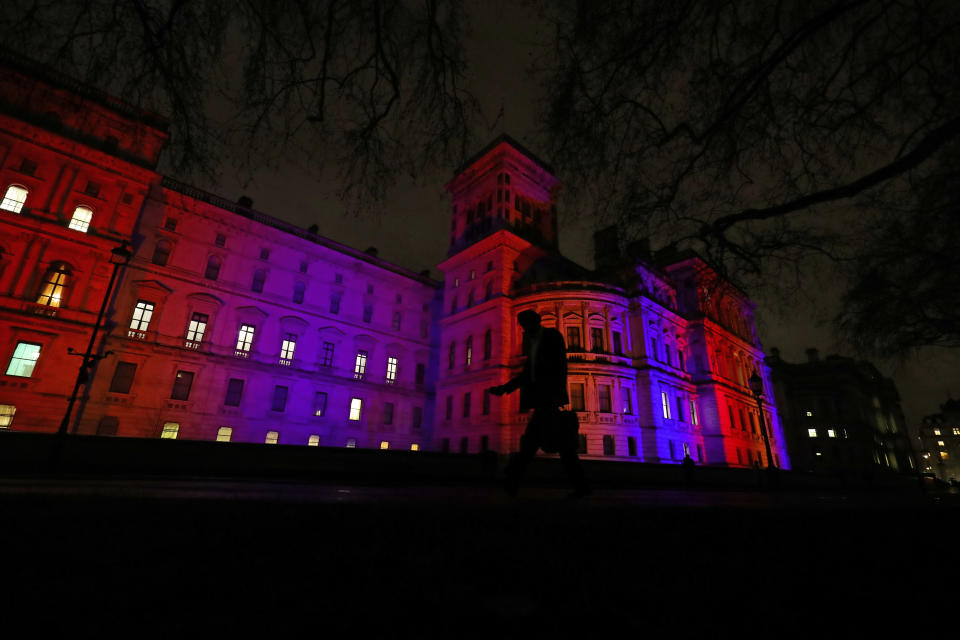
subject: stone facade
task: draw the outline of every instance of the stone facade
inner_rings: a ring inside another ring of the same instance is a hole
[[[531,308],[567,339],[571,406],[581,418],[581,450],[587,457],[677,463],[686,455],[701,463],[728,466],[766,464],[760,424],[769,428],[775,465],[790,468],[785,443],[753,319],[754,304],[695,255],[655,254],[637,244],[622,254],[613,230],[598,234],[598,269],[591,272],[558,254],[557,181],[550,166],[504,135],[457,170],[451,183],[450,247],[441,282],[378,259],[375,250],[359,251],[259,212],[248,199],[234,202],[157,175],[153,168],[166,136],[163,122],[148,114],[132,119],[122,104],[79,87],[68,87],[61,93],[92,110],[88,118],[32,118],[29,114],[55,103],[48,76],[37,100],[6,109],[3,123],[2,189],[24,184],[29,196],[19,212],[0,211],[4,374],[0,394],[0,427],[55,431],[75,374],[66,347],[82,351],[106,288],[110,249],[127,240],[135,251],[108,306],[106,329],[96,347],[103,354],[70,429],[73,433],[464,452],[515,450],[526,423],[514,396],[491,397],[485,389],[505,382],[522,367],[522,340],[516,313]],[[69,279],[56,305],[40,299],[51,265],[65,263]],[[755,370],[763,377],[767,403],[762,421],[746,381]],[[16,351],[20,343],[41,345],[32,369]],[[78,205],[94,212],[88,228],[72,229]],[[97,119],[102,111],[127,127],[104,128]]]
[[[940,413],[928,415],[923,418],[918,431],[920,461],[922,473],[933,474],[939,479],[953,483],[960,482],[960,420],[960,400],[950,399],[940,406]]]

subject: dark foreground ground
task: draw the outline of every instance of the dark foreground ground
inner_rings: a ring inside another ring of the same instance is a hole
[[[530,488],[512,501],[491,485],[354,486],[304,482],[117,477],[25,476],[0,477],[0,544],[3,550],[3,626],[10,630],[19,617],[43,636],[228,636],[243,632],[269,638],[308,634],[325,637],[509,637],[638,634],[648,637],[721,637],[767,633],[783,638],[802,627],[828,637],[847,629],[860,638],[866,631],[919,620],[940,610],[953,638],[956,622],[960,495],[914,491],[802,491],[780,492],[662,489],[601,489],[587,499],[568,503],[560,487]]]

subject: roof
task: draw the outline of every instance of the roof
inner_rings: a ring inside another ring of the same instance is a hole
[[[462,163],[454,172],[455,176],[460,174],[472,164],[491,151],[498,145],[502,143],[508,144],[548,172],[552,175],[555,173],[553,167],[530,151],[510,135],[503,133],[497,137],[482,149]]]

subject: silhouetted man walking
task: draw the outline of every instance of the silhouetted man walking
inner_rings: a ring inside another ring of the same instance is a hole
[[[525,310],[516,316],[524,334],[524,351],[526,358],[521,373],[503,385],[491,387],[488,391],[499,396],[520,389],[520,412],[534,410],[520,443],[520,451],[512,454],[506,469],[506,490],[511,496],[517,493],[520,480],[529,462],[548,439],[556,444],[561,460],[575,488],[570,497],[581,497],[590,494],[577,453],[576,433],[556,433],[561,428],[559,407],[569,402],[567,390],[567,365],[565,344],[562,335],[555,329],[542,327],[539,314],[531,310]]]

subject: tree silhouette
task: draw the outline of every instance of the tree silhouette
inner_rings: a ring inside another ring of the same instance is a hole
[[[556,27],[556,54],[540,62],[546,89],[552,93],[543,118],[551,158],[565,176],[578,176],[577,194],[636,237],[650,236],[664,244],[692,247],[735,274],[764,274],[816,254],[838,261],[852,280],[843,325],[848,331],[863,331],[875,309],[868,280],[909,287],[909,278],[924,278],[924,287],[947,286],[945,255],[933,251],[924,240],[955,226],[929,191],[939,182],[931,177],[954,163],[960,131],[960,4],[938,0],[811,1],[795,2],[686,0],[675,2],[566,2],[546,9]],[[896,330],[893,314],[885,338],[864,336],[857,344],[883,352],[915,346],[956,341],[956,323],[936,329],[932,323],[910,334]],[[926,260],[927,272],[912,268],[920,260]],[[917,301],[904,297],[901,312]],[[939,294],[956,299],[956,288]]]
[[[242,150],[240,160],[255,165],[301,153],[313,163],[338,169],[342,194],[354,203],[383,198],[385,188],[401,173],[415,174],[427,166],[454,166],[474,145],[471,124],[477,112],[476,100],[464,87],[465,58],[461,47],[464,15],[460,3],[453,0],[427,0],[417,3],[387,0],[13,0],[0,13],[0,29],[17,37],[5,40],[15,51],[170,118],[173,135],[165,159],[175,174],[215,173],[224,155]]]

